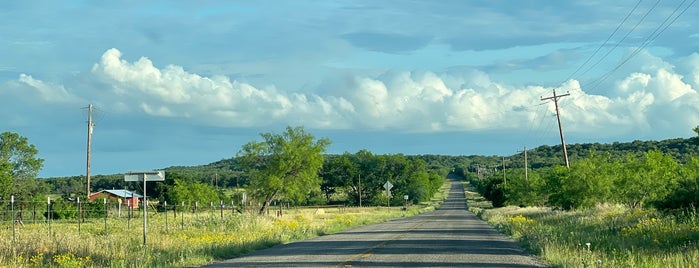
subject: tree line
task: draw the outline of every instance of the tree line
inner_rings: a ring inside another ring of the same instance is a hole
[[[341,204],[348,205],[374,205],[414,203],[428,200],[443,183],[450,167],[440,166],[438,159],[449,159],[436,156],[425,157],[429,163],[420,157],[401,155],[375,155],[367,150],[339,155],[326,155],[325,150],[331,141],[324,138],[317,139],[301,127],[287,127],[283,133],[261,133],[262,141],[253,141],[242,146],[236,157],[197,167],[172,167],[167,169],[165,182],[149,183],[147,196],[165,203],[174,204],[198,202],[203,204],[220,202],[242,204],[244,192],[248,201],[262,204],[260,212],[266,210],[272,202],[284,202],[295,205]],[[6,199],[11,195],[21,198],[43,200],[50,194],[60,194],[66,202],[72,202],[79,197],[86,201],[83,176],[42,179],[37,179],[36,175],[42,166],[43,160],[36,157],[38,150],[24,138],[15,133],[5,133],[1,142],[2,148],[11,148],[1,160],[0,197]],[[124,182],[122,174],[92,176],[92,192],[104,189],[126,189],[142,193],[141,182]],[[382,191],[382,185],[388,181],[394,185],[390,192]],[[21,191],[31,185],[38,185],[30,191]],[[24,162],[11,162],[17,160],[22,158]]]
[[[565,209],[589,208],[601,203],[610,203],[623,204],[631,208],[650,206],[663,209],[695,208],[699,206],[699,197],[695,195],[699,188],[699,156],[696,152],[699,142],[696,137],[684,140],[677,139],[660,142],[635,142],[623,145],[616,143],[612,145],[626,150],[600,151],[605,146],[590,146],[588,152],[571,162],[569,169],[561,165],[555,165],[532,168],[525,173],[524,167],[507,170],[483,171],[471,169],[465,174],[483,195],[493,202],[494,206],[516,205],[521,206],[538,206],[547,205]],[[699,135],[699,127],[694,129]],[[624,155],[621,151],[627,151]]]
[[[317,139],[301,127],[289,127],[281,133],[261,133],[261,140],[247,143],[238,152],[235,157],[200,166],[187,167],[177,166],[166,168],[166,181],[148,184],[148,196],[170,204],[199,201],[204,204],[220,202],[242,204],[244,192],[248,202],[259,202],[264,210],[272,202],[283,202],[296,205],[342,204],[361,205],[403,204],[405,196],[412,203],[428,200],[449,175],[470,179],[483,194],[497,205],[550,205],[568,209],[588,207],[600,202],[617,202],[635,206],[649,205],[668,208],[696,205],[691,193],[699,188],[695,172],[699,153],[699,142],[698,138],[607,144],[575,144],[568,147],[572,163],[569,171],[560,165],[562,156],[557,150],[559,146],[541,146],[528,151],[529,171],[525,177],[523,154],[508,156],[503,170],[503,156],[485,156],[405,155],[399,154],[377,155],[367,150],[333,155],[324,153],[330,141],[323,138]],[[14,194],[18,201],[45,200],[48,194],[60,195],[66,199],[80,197],[85,201],[84,176],[40,179],[35,178],[44,161],[36,157],[38,150],[19,134],[6,132],[0,136],[0,198],[5,200]],[[140,183],[124,182],[122,174],[92,176],[92,192],[107,189],[125,189],[142,192]],[[383,187],[387,181],[394,185],[389,196]]]

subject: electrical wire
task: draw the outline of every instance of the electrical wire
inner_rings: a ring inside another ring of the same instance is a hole
[[[590,71],[600,63],[614,51],[627,39],[630,34],[634,32],[637,28],[647,17],[658,5],[660,2],[660,0],[658,0],[639,20],[621,39],[617,42],[616,43],[612,49],[608,50],[606,54],[604,55],[597,61],[592,65],[587,68],[580,76],[584,76],[586,74]]]
[[[663,22],[631,53],[612,69],[597,79],[587,85],[592,84],[591,91],[600,86],[603,81],[607,79],[616,71],[628,62],[662,34],[666,30],[696,2],[696,0],[693,1],[682,9],[683,7],[687,0],[683,0],[675,9],[671,14],[667,16]],[[638,27],[656,8],[660,1],[658,0],[620,40],[615,45],[593,64],[589,66],[585,70],[580,76],[584,76],[606,58],[626,40],[631,33],[635,31]],[[628,20],[638,7],[643,0],[640,0],[632,9],[609,36],[605,42],[593,52],[593,54],[561,83],[569,80],[594,58],[601,48],[607,45],[611,39]],[[546,117],[542,115],[542,121],[539,122],[536,132],[539,132],[541,126]],[[574,103],[574,101],[566,103],[560,107],[565,107]],[[549,120],[547,126],[542,129],[546,129],[550,127],[552,120]],[[530,131],[531,133],[532,126],[536,123],[530,122]],[[530,139],[530,132],[528,133],[526,139]],[[570,89],[577,90],[582,91],[582,88]],[[573,96],[574,100],[579,97]],[[681,12],[677,13],[681,8]],[[542,137],[543,134],[538,137]]]
[[[619,30],[628,19],[635,11],[642,2],[644,0],[639,0],[636,4],[631,10],[617,26],[615,29],[601,45],[588,57],[586,61],[581,64],[578,68],[565,79],[562,83],[572,78],[578,72],[589,62],[594,58],[601,49],[607,45],[612,38]],[[598,62],[593,65],[593,67],[608,55],[610,54],[608,53],[601,58]],[[660,0],[657,1],[656,4],[660,2]],[[627,34],[622,40],[626,38]],[[621,41],[616,43],[618,45]],[[638,24],[633,28],[635,29]],[[651,11],[649,11],[646,15]]]
[[[615,72],[628,62],[654,41],[682,15],[697,1],[694,0],[688,5],[678,14],[674,16],[684,4],[688,0],[683,0],[675,9],[640,45],[630,54],[612,69],[596,80],[590,83],[591,91],[597,88],[607,79]],[[670,21],[671,17],[673,19]]]

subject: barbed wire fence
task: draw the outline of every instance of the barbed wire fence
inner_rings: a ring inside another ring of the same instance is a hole
[[[134,229],[141,229],[139,222],[143,216],[143,203],[132,204],[128,201],[119,202],[118,199],[100,199],[88,202],[78,199],[53,199],[49,198],[45,201],[20,201],[13,196],[9,199],[0,199],[0,228],[12,229],[12,237],[13,243],[17,238],[17,232],[27,225],[44,225],[49,236],[53,233],[64,231],[55,227],[72,226],[77,229],[79,234],[87,225],[92,230],[102,227],[104,233],[117,232]],[[244,206],[233,202],[227,203],[223,201],[203,203],[197,202],[183,202],[176,204],[161,203],[148,201],[148,218],[156,220],[156,225],[148,227],[167,232],[178,229],[184,229],[207,222],[215,224],[219,221],[223,224],[227,218],[246,213],[255,213],[255,208],[260,206],[251,202]]]

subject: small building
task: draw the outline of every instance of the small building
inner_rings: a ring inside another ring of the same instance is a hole
[[[93,193],[89,196],[89,200],[92,201],[101,199],[105,198],[118,200],[122,204],[132,208],[138,208],[140,200],[144,197],[142,195],[126,190],[103,190],[98,192]]]

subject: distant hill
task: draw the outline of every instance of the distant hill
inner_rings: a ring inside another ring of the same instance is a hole
[[[591,152],[600,153],[608,153],[615,157],[622,157],[628,154],[641,154],[653,150],[657,150],[670,155],[682,163],[687,161],[692,156],[699,156],[699,138],[694,137],[692,138],[679,138],[656,141],[650,141],[616,142],[609,144],[593,143],[567,144],[567,148],[569,159],[572,162],[589,156]],[[563,164],[563,155],[560,145],[552,146],[543,145],[529,151],[527,156],[529,165],[533,169],[555,165]],[[510,165],[516,167],[516,166],[523,167],[523,154],[512,155]]]
[[[567,148],[570,161],[575,161],[589,156],[591,152],[600,153],[609,153],[614,157],[622,157],[630,153],[639,154],[652,150],[657,150],[670,155],[682,162],[687,161],[690,156],[699,156],[699,137],[679,138],[656,141],[615,142],[610,144],[592,143],[568,144]],[[184,167],[179,166],[166,168],[165,171],[177,172],[187,176],[201,179],[212,183],[218,177],[218,185],[224,187],[233,187],[237,184],[242,186],[247,179],[237,167],[235,158],[228,158],[205,165]],[[415,157],[423,159],[431,169],[445,169],[462,168],[466,169],[475,164],[487,166],[497,166],[502,164],[502,156],[463,155],[459,156],[443,155],[414,155],[408,157]],[[563,155],[560,145],[553,146],[543,145],[527,151],[529,167],[533,169],[563,164]],[[523,152],[513,155],[505,156],[507,166],[513,168],[524,166]]]
[[[664,153],[669,154],[681,162],[685,162],[692,156],[699,156],[699,138],[694,137],[685,139],[681,138],[653,141],[616,142],[610,144],[592,143],[571,144],[567,145],[568,154],[571,162],[587,157],[591,152],[600,153],[608,153],[615,157],[622,157],[628,154],[640,154],[652,150],[658,150]],[[194,166],[174,166],[165,168],[165,172],[175,172],[187,177],[224,188],[242,187],[247,181],[247,177],[237,166],[237,158],[228,158],[204,165]],[[502,165],[503,156],[496,156],[464,155],[460,156],[440,155],[416,155],[408,157],[415,157],[423,159],[431,169],[450,171],[455,169],[474,170],[476,165],[484,167],[498,167]],[[564,164],[560,145],[553,146],[543,145],[527,151],[527,155],[529,167],[534,169]],[[73,176],[71,177],[49,178],[45,181],[50,185],[53,193],[60,192],[70,192],[80,188],[82,176]],[[120,173],[110,175],[96,175],[91,178],[91,183],[93,190],[119,188],[126,186]],[[508,168],[524,168],[524,157],[522,152],[514,155],[505,156],[505,163]]]

